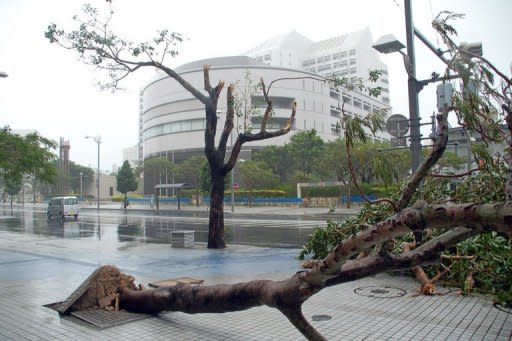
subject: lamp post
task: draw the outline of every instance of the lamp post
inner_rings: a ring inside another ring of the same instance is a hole
[[[4,78],[8,77],[8,74],[6,72],[2,71],[0,71],[0,78]]]
[[[99,211],[100,205],[100,150],[101,136],[85,136],[85,138],[92,138],[97,144],[97,179],[96,183],[97,195],[97,208]]]
[[[390,34],[381,37],[373,46],[378,52],[386,54],[397,52],[402,55],[408,76],[408,88],[409,114],[411,162],[411,168],[413,173],[418,167],[420,162],[421,148],[420,126],[418,94],[420,90],[417,85],[415,63],[414,40],[414,29],[412,20],[411,5],[410,0],[404,0],[407,48],[407,54],[401,51],[405,46],[392,35]]]
[[[414,39],[415,36],[441,60],[444,64],[448,65],[450,61],[443,56],[444,52],[437,48],[427,40],[425,36],[418,30],[414,26],[412,18],[411,0],[404,0],[406,34],[407,54],[401,51],[405,46],[393,36],[389,34],[382,37],[373,46],[378,52],[387,54],[394,52],[398,52],[402,55],[408,76],[409,121],[410,131],[411,168],[413,173],[417,169],[420,163],[421,149],[421,142],[419,108],[419,104],[418,95],[425,85],[433,82],[453,80],[461,76],[456,75],[441,77],[437,74],[433,73],[431,79],[421,80],[416,80],[416,73]],[[482,43],[460,45],[462,52],[467,51],[480,56],[482,55]]]
[[[80,177],[80,201],[83,201],[83,180],[82,182],[83,178],[83,172],[81,172],[79,173]]]

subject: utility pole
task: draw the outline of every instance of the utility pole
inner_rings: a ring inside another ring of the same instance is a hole
[[[420,122],[419,113],[419,108],[418,93],[420,89],[417,88],[414,41],[414,27],[412,17],[411,0],[404,0],[405,14],[406,35],[407,55],[410,66],[410,70],[408,70],[408,88],[409,110],[410,130],[411,142],[410,146],[411,154],[411,164],[412,172],[416,171],[420,164],[421,148]]]
[[[101,140],[102,142],[101,136],[87,136],[84,138],[92,138],[97,144],[97,179],[96,183],[97,195],[97,210],[101,209],[100,208],[100,146]]]

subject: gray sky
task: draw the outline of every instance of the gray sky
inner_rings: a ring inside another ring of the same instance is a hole
[[[113,164],[121,165],[122,149],[137,144],[138,104],[138,91],[152,75],[152,70],[134,74],[123,84],[125,92],[99,92],[94,85],[101,76],[89,66],[80,64],[75,54],[49,44],[42,34],[50,21],[72,29],[72,16],[81,12],[81,0],[1,0],[0,5],[0,71],[8,72],[9,78],[0,78],[0,126],[8,125],[15,129],[36,129],[43,135],[57,141],[61,136],[71,141],[71,161],[96,168],[96,143],[83,137],[87,135],[102,135],[101,168],[110,170]],[[198,59],[239,54],[276,35],[295,30],[313,40],[326,39],[369,26],[375,40],[385,34],[392,33],[405,43],[403,0],[365,0],[351,1],[341,0],[312,2],[291,0],[230,1],[226,0],[210,1],[114,0],[116,33],[134,41],[151,39],[157,30],[166,28],[183,34],[188,40],[180,47],[180,57],[167,60],[167,65],[173,67]],[[512,61],[511,28],[508,22],[512,13],[512,0],[415,0],[413,4],[413,16],[415,25],[433,44],[438,45],[438,39],[431,28],[430,23],[440,10],[448,10],[466,14],[466,19],[455,23],[461,41],[482,41],[485,56],[496,64],[501,70],[510,75],[510,65]],[[390,95],[393,112],[407,115],[407,81],[401,58],[398,54],[382,56],[390,71]],[[417,79],[429,78],[432,71],[443,72],[443,67],[436,57],[416,39]],[[425,122],[435,108],[435,85],[422,90],[420,97],[420,110]],[[104,9],[104,0],[91,0],[91,5]]]

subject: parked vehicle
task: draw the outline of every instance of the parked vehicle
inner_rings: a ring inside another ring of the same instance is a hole
[[[73,216],[76,221],[78,219],[79,211],[78,198],[74,196],[65,196],[63,197],[56,197],[52,198],[48,204],[47,214],[47,218],[51,220],[53,216],[60,219],[65,219],[66,216]]]

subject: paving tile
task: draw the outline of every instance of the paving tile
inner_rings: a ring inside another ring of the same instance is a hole
[[[111,253],[91,254],[98,251],[90,240],[77,240],[45,239],[26,235],[2,234],[0,241],[0,306],[0,339],[5,340],[162,340],[303,340],[302,335],[275,309],[260,307],[236,313],[191,315],[171,312],[103,330],[93,328],[70,318],[63,319],[55,312],[42,306],[48,303],[64,300],[98,265],[111,263],[122,264],[124,268],[134,270],[138,279],[147,282],[171,277],[192,276],[204,279],[210,284],[226,280],[231,281],[248,280],[250,276],[243,274],[237,277],[236,273],[258,261],[271,267],[274,260],[289,273],[293,273],[293,251],[262,251],[256,248],[234,248],[222,258],[224,268],[215,268],[207,263],[210,254],[205,250],[172,250],[164,245],[132,245],[126,250],[115,250]],[[476,296],[461,296],[456,293],[433,297],[415,296],[416,285],[413,279],[399,276],[379,275],[325,289],[304,304],[304,314],[309,320],[314,315],[330,315],[332,320],[311,322],[330,340],[408,340],[412,339],[433,340],[445,339],[456,340],[509,340],[512,333],[512,315],[494,308],[487,298]],[[398,287],[408,292],[405,296],[390,298],[375,298],[356,295],[355,289],[369,286]],[[257,277],[283,278],[283,274],[272,270],[268,274],[258,272]]]

